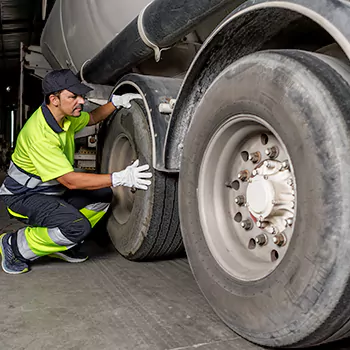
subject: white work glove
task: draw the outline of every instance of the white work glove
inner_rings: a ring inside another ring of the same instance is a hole
[[[142,99],[141,95],[137,94],[129,93],[128,94],[120,95],[113,95],[111,99],[112,104],[117,108],[119,107],[130,108],[131,106],[130,101],[134,99]]]
[[[113,187],[120,186],[124,186],[138,189],[147,190],[151,184],[151,180],[145,180],[152,177],[152,172],[143,172],[149,169],[149,165],[145,164],[146,165],[139,166],[139,160],[136,160],[133,164],[129,166],[125,169],[119,172],[112,173],[112,183]]]

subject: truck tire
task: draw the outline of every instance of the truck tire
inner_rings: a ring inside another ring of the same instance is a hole
[[[110,122],[104,126],[105,132],[101,161],[101,173],[108,173],[122,170],[136,159],[140,159],[140,164],[149,164],[153,173],[152,184],[147,191],[137,190],[135,194],[128,187],[118,187],[113,190],[115,195],[111,207],[111,214],[108,220],[107,229],[112,242],[120,254],[130,260],[146,260],[173,257],[184,251],[179,223],[177,194],[178,176],[165,174],[152,169],[152,148],[151,135],[145,112],[140,104],[132,101],[132,107],[128,109],[122,109],[110,117]]]
[[[226,324],[243,337],[260,345],[274,347],[306,347],[340,339],[349,335],[350,323],[350,222],[349,217],[350,209],[350,94],[347,69],[334,59],[330,60],[323,56],[296,50],[264,51],[247,56],[233,63],[203,89],[185,141],[180,173],[179,196],[181,229],[189,262],[199,286],[213,308]]]

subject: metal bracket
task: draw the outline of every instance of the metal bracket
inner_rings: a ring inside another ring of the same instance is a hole
[[[24,48],[22,48],[24,57],[24,68],[35,71],[34,72],[34,76],[35,75],[40,78],[44,78],[45,75],[52,70],[51,66],[50,65],[42,54],[41,49],[39,46],[29,46],[27,50],[25,51],[24,52]]]

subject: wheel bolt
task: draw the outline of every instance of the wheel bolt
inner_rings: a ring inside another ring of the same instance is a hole
[[[245,170],[241,171],[238,175],[238,179],[244,182],[247,181],[247,180],[249,176],[249,172],[248,170]]]
[[[286,227],[294,225],[293,224],[293,220],[294,219],[290,218],[286,220],[285,219]]]
[[[280,247],[285,245],[287,240],[285,235],[283,234],[278,234],[274,236],[273,239],[274,244],[275,244]]]
[[[278,232],[275,226],[269,225],[267,226],[265,231],[266,231],[271,234],[274,235]]]
[[[287,180],[287,185],[292,186],[293,186],[294,183],[292,178],[291,178]]]
[[[289,168],[289,162],[290,161],[286,160],[282,162],[282,170],[288,170]]]
[[[268,169],[271,169],[275,167],[275,166],[272,162],[268,161],[265,161],[264,164]]]
[[[253,152],[255,153],[251,153],[249,156],[249,160],[253,163],[255,164],[255,163],[259,162],[259,161],[261,157],[261,156],[260,152]]]
[[[273,159],[277,158],[277,157],[279,153],[279,151],[277,147],[275,146],[272,147],[265,150],[265,153],[269,158]]]
[[[258,245],[262,246],[267,244],[268,239],[266,235],[265,234],[261,234],[257,236],[256,235],[255,241]]]
[[[267,222],[260,221],[259,220],[256,224],[258,228],[262,229],[266,228],[268,224]]]
[[[248,231],[249,230],[251,230],[253,226],[253,225],[250,219],[248,219],[241,222],[241,227]]]
[[[245,197],[242,195],[240,195],[235,198],[235,203],[239,206],[243,206],[245,203]]]

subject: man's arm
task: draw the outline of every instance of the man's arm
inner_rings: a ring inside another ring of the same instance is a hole
[[[142,99],[141,95],[137,94],[128,93],[120,96],[118,95],[113,95],[111,99],[111,101],[104,105],[97,108],[91,112],[90,113],[90,120],[88,124],[87,125],[89,126],[97,124],[107,118],[117,107],[130,108],[131,106],[130,101],[134,99]]]
[[[78,189],[93,190],[104,188],[112,186],[112,179],[111,174],[95,174],[75,172],[70,172],[58,178],[57,177],[57,181],[69,189],[72,190]]]
[[[113,112],[116,108],[111,101],[106,104],[101,106],[90,112],[90,120],[88,124],[87,125],[89,126],[97,124],[105,119],[111,114],[113,113]]]

